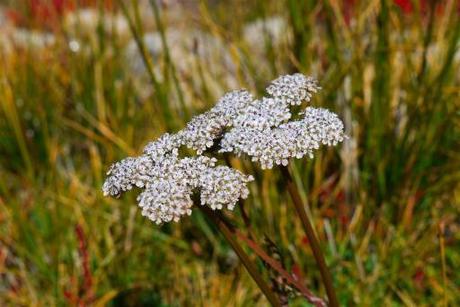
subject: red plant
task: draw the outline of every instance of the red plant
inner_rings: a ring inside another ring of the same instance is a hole
[[[98,4],[102,1],[94,0],[28,0],[25,6],[25,12],[12,8],[7,10],[7,17],[12,23],[18,26],[31,26],[50,29],[56,29],[60,24],[60,20],[68,13],[73,11],[78,8],[91,7],[98,7]],[[103,5],[105,9],[110,10],[114,8],[112,0],[104,0]]]
[[[82,283],[78,287],[77,293],[73,293],[67,289],[62,292],[71,305],[80,306],[86,306],[90,305],[94,298],[93,283],[93,279],[90,267],[89,258],[88,248],[85,235],[82,227],[79,223],[75,227],[75,233],[77,238],[78,244],[78,248],[81,264],[83,270]],[[78,279],[79,278],[72,278],[71,283],[76,284]]]
[[[412,4],[410,0],[394,0],[394,2],[403,12],[403,13],[407,14],[412,13],[413,9],[413,8]],[[424,3],[426,2],[424,1],[420,1]]]
[[[428,14],[430,10],[430,6],[434,4],[436,14],[441,15],[444,13],[445,9],[443,1],[433,2],[426,0],[393,0],[393,4],[400,9],[404,16],[408,16],[416,13],[416,7],[413,3],[417,3],[421,13],[424,17]],[[345,21],[345,23],[349,26],[352,19],[356,12],[355,8],[360,0],[344,0],[342,3],[342,10]],[[460,0],[457,0],[457,9],[460,14]]]
[[[85,235],[82,228],[80,224],[75,225],[75,231],[78,239],[79,245],[79,251],[80,257],[82,261],[83,274],[83,278],[84,282],[83,281],[82,289],[87,299],[91,299],[93,295],[92,292],[92,276],[89,263],[89,258],[87,245]]]

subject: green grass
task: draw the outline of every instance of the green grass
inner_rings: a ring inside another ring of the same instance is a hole
[[[406,16],[389,1],[357,1],[353,22],[348,27],[337,1],[231,1],[202,3],[175,16],[172,9],[158,15],[147,5],[152,20],[146,19],[143,11],[127,4],[126,11],[132,24],[130,33],[106,33],[100,20],[98,29],[88,32],[63,25],[56,30],[56,45],[40,49],[27,46],[0,55],[0,305],[67,305],[77,297],[103,305],[158,305],[239,306],[266,305],[266,301],[225,241],[198,211],[180,223],[158,227],[140,216],[133,193],[116,200],[102,197],[101,187],[107,168],[113,161],[139,152],[144,144],[165,132],[179,130],[190,116],[209,108],[225,92],[232,89],[227,79],[260,95],[268,81],[281,74],[297,71],[317,76],[323,89],[311,103],[334,110],[344,120],[350,140],[339,148],[320,151],[313,160],[299,160],[294,163],[295,180],[307,201],[342,304],[365,306],[454,306],[460,304],[459,201],[460,164],[459,61],[460,20],[455,1],[445,1],[445,13],[415,12]],[[279,246],[281,256],[289,270],[298,263],[312,292],[325,296],[318,273],[278,171],[263,172],[248,161],[234,159],[233,164],[257,177],[246,205],[256,237],[268,237]],[[186,71],[182,71],[166,34],[161,42],[170,52],[150,61],[146,74],[133,73],[122,51],[128,40],[156,28],[165,33],[171,28],[200,29],[222,42],[235,66],[232,70],[212,57],[201,57],[191,49]],[[279,44],[274,44],[267,34],[257,50],[242,39],[243,24],[275,14],[286,19],[288,30]],[[83,47],[79,53],[69,51],[67,39],[74,32]],[[227,215],[242,225],[239,210]],[[77,235],[76,227],[83,229],[84,245]],[[83,251],[89,253],[85,269]],[[292,305],[303,305],[297,298]],[[109,15],[100,8],[99,14]]]

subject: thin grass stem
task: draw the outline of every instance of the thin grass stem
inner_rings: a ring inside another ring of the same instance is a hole
[[[117,2],[120,6],[122,12],[128,23],[131,33],[138,48],[147,73],[151,81],[154,88],[156,94],[160,102],[160,108],[164,118],[164,123],[168,130],[173,130],[175,121],[173,119],[173,113],[168,103],[167,95],[163,89],[161,84],[157,78],[154,71],[152,61],[149,56],[147,49],[144,42],[142,30],[140,26],[140,18],[138,9],[137,2],[135,3],[134,8],[134,17],[131,17],[129,13],[128,8],[125,3],[121,0],[117,0]]]
[[[167,68],[170,68],[172,75],[172,77],[176,92],[181,106],[181,110],[183,111],[186,118],[188,119],[190,116],[189,111],[184,99],[184,95],[177,76],[177,71],[175,66],[171,58],[167,42],[165,33],[166,31],[161,20],[158,5],[156,1],[150,0],[150,4],[153,9],[156,24],[161,37],[162,45],[164,51],[166,63]]]
[[[438,231],[439,241],[441,260],[441,267],[443,286],[443,303],[442,305],[446,307],[448,306],[447,291],[446,287],[447,285],[446,263],[445,254],[445,239],[444,234],[445,230],[445,226],[443,222],[441,222],[438,226]]]

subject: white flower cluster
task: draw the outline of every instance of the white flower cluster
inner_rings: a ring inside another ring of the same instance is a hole
[[[202,154],[206,149],[212,147],[215,139],[219,137],[223,133],[224,128],[228,126],[228,120],[224,117],[211,111],[209,111],[192,118],[191,120],[187,125],[185,129],[181,130],[178,134],[183,144],[189,148],[196,150],[197,154]]]
[[[271,98],[263,97],[262,99],[253,101],[252,103],[248,103],[246,109],[233,120],[233,126],[237,128],[247,128],[251,129],[264,130],[279,126],[281,124],[288,121],[292,116],[290,106],[295,105],[299,105],[304,101],[310,101],[312,94],[318,91],[319,88],[315,79],[299,74],[295,74],[280,77],[271,82],[267,89],[267,93],[273,97]]]
[[[233,126],[234,120],[243,114],[246,108],[253,103],[253,98],[251,94],[244,90],[237,90],[228,93],[222,97],[212,109],[204,113],[194,117],[187,125],[185,129],[181,130],[178,134],[181,144],[197,151],[198,154],[202,154],[206,149],[212,147],[214,144],[214,140],[222,136],[224,129]]]
[[[175,134],[166,133],[157,140],[153,142],[148,143],[144,148],[143,153],[149,156],[155,161],[161,160],[163,157],[171,155],[175,157],[178,155],[178,149],[180,145],[180,138]]]
[[[297,73],[295,74],[282,76],[272,81],[268,88],[266,89],[268,94],[275,98],[279,98],[284,100],[288,103],[292,105],[300,105],[304,101],[309,102],[313,94],[317,92],[320,88],[314,78],[305,76],[301,74]]]
[[[239,156],[245,154],[252,157],[252,161],[259,162],[262,168],[272,168],[274,164],[287,166],[290,157],[301,158],[306,155],[312,158],[314,150],[319,148],[321,144],[326,145],[335,145],[343,140],[343,124],[336,114],[324,109],[308,107],[302,119],[281,124],[278,127],[265,129],[258,129],[243,127],[236,127],[229,131],[221,141],[221,152],[232,152]]]
[[[209,205],[213,209],[222,209],[224,205],[230,210],[232,210],[240,198],[245,199],[249,196],[249,191],[246,186],[247,183],[253,180],[253,176],[246,176],[238,171],[225,166],[218,166],[214,168],[208,168],[200,177],[200,188],[201,203]]]
[[[233,209],[239,198],[247,198],[249,191],[245,185],[252,180],[252,176],[247,176],[236,170],[225,166],[216,166],[217,159],[203,156],[180,158],[178,154],[178,149],[181,145],[181,141],[178,135],[165,134],[158,141],[149,143],[144,149],[144,154],[138,157],[130,157],[114,164],[110,169],[103,187],[104,195],[118,196],[122,193],[135,187],[144,189],[137,199],[142,210],[142,214],[158,224],[165,222],[177,221],[184,215],[190,215],[193,204],[192,196],[195,191],[201,192],[201,205],[207,205],[214,209],[221,209],[225,206],[229,209]]]
[[[226,94],[220,98],[215,107],[210,110],[221,115],[229,120],[229,125],[233,125],[233,121],[239,116],[245,113],[247,108],[252,104],[254,99],[251,93],[246,90],[235,90]]]
[[[301,120],[289,121],[292,117],[290,106],[299,105],[305,101],[310,101],[312,95],[320,89],[315,79],[299,74],[278,77],[268,87],[266,92],[273,97],[269,98],[264,97],[250,105],[245,112],[236,118],[232,129],[225,134],[220,142],[221,152],[232,152],[239,156],[245,154],[251,157],[253,161],[260,163],[262,168],[271,168],[275,165],[287,165],[290,157],[301,158],[306,155],[313,157],[313,151],[321,145],[335,145],[344,140],[343,124],[337,115],[324,109],[308,107],[301,115]]]
[[[240,198],[246,198],[249,193],[247,185],[253,178],[227,166],[216,166],[217,159],[201,155],[205,150],[216,145],[216,140],[220,139],[220,152],[232,152],[239,156],[245,154],[261,164],[262,168],[271,168],[275,165],[287,165],[291,157],[301,158],[306,155],[312,157],[314,151],[322,145],[335,145],[344,139],[343,124],[337,115],[324,109],[308,107],[305,111],[299,114],[300,120],[289,121],[292,117],[290,107],[310,100],[312,95],[319,89],[315,79],[298,74],[281,76],[272,82],[266,90],[271,97],[254,100],[251,94],[244,90],[233,91],[223,96],[212,109],[193,118],[184,129],[175,134],[165,134],[156,141],[148,144],[144,149],[143,155],[136,157],[130,157],[116,163],[110,168],[103,189],[105,195],[118,196],[122,193],[135,187],[145,189],[138,197],[139,205],[142,209],[142,214],[158,224],[171,221],[177,221],[184,215],[189,215],[193,206],[192,195],[196,192],[200,193],[201,205],[207,205],[214,209],[233,208]],[[184,145],[197,151],[197,156],[183,158],[179,157],[179,148]]]
[[[279,124],[288,120],[291,118],[291,113],[288,105],[281,101],[277,99],[264,97],[260,100],[257,100],[247,108],[246,112],[241,115],[234,120],[234,127],[240,127],[251,128],[261,130],[268,129],[271,127],[279,125]]]

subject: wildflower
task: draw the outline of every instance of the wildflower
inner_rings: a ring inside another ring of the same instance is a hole
[[[158,224],[165,222],[175,221],[176,222],[184,215],[190,215],[192,211],[193,202],[190,195],[190,191],[187,186],[178,183],[170,180],[161,179],[153,182],[147,186],[147,187],[138,197],[139,206],[142,210],[141,214]]]
[[[323,145],[335,145],[343,140],[343,124],[337,116],[337,115],[324,109],[308,107],[302,119],[285,123],[274,128],[261,130],[252,128],[242,127],[235,128],[226,133],[220,144],[221,146],[220,152],[232,152],[240,156],[243,154],[250,156],[254,162],[259,162],[263,168],[272,168],[274,164],[287,166],[289,158],[301,158],[306,155],[313,158],[313,151]]]
[[[247,198],[249,191],[245,185],[252,180],[252,176],[247,176],[238,171],[225,166],[216,166],[217,159],[199,155],[192,157],[180,158],[178,154],[181,139],[179,135],[164,134],[158,141],[149,143],[144,149],[144,154],[138,157],[130,157],[114,164],[107,174],[108,176],[103,186],[104,195],[116,196],[135,187],[144,189],[137,198],[142,214],[158,224],[165,222],[177,221],[184,215],[190,215],[193,204],[192,197],[195,191],[201,192],[201,205],[208,205],[213,209],[221,209],[225,206],[232,210],[239,198]]]
[[[250,194],[246,184],[253,178],[227,166],[216,166],[217,159],[201,155],[205,150],[215,145],[216,139],[220,140],[220,152],[232,152],[239,156],[245,154],[261,164],[262,168],[271,168],[275,165],[287,165],[290,158],[301,158],[306,155],[313,157],[313,151],[324,145],[335,145],[344,140],[343,124],[336,114],[324,109],[307,107],[298,120],[290,121],[292,117],[290,106],[299,105],[304,101],[309,101],[311,97],[319,88],[315,80],[300,74],[281,76],[272,82],[267,89],[270,96],[255,101],[251,94],[245,90],[232,91],[223,96],[212,109],[193,118],[184,129],[175,134],[165,134],[156,141],[147,144],[141,156],[127,158],[116,163],[110,168],[103,189],[105,195],[117,196],[135,187],[143,189],[137,199],[143,215],[159,224],[164,222],[177,221],[184,215],[190,215],[193,206],[192,195],[199,191],[201,205],[206,205],[213,209],[232,209],[240,198],[245,198]],[[184,145],[196,151],[198,156],[179,158],[179,148]]]
[[[268,98],[265,97],[260,100],[256,101],[251,105],[247,109],[245,113],[235,119],[234,124],[235,127],[244,127],[256,129],[261,130],[268,129],[286,121],[291,118],[291,114],[288,105],[278,99]]]
[[[118,197],[124,191],[131,190],[136,181],[134,178],[135,176],[136,165],[137,159],[129,157],[118,162],[112,165],[107,173],[108,177],[104,183],[103,188],[103,192],[106,197],[108,195]]]
[[[198,154],[202,154],[206,149],[212,147],[214,143],[214,140],[220,136],[224,128],[228,126],[228,120],[225,116],[209,111],[206,113],[196,116],[187,124],[186,128],[178,133],[180,135],[182,143],[189,148],[196,150]]]
[[[220,138],[225,128],[233,126],[235,120],[244,113],[247,108],[254,102],[251,94],[244,90],[236,90],[228,93],[222,97],[212,109],[204,113],[194,117],[187,125],[185,129],[181,130],[178,134],[181,143],[187,147],[197,151],[198,154],[202,154],[206,149],[212,147],[216,139]]]
[[[215,107],[212,108],[211,111],[224,117],[229,120],[229,124],[233,124],[233,121],[239,116],[245,113],[248,107],[252,104],[254,99],[252,95],[246,90],[235,90],[226,94],[220,98]]]
[[[304,101],[309,102],[313,94],[317,92],[320,88],[317,84],[317,82],[314,78],[305,76],[301,74],[297,73],[292,75],[285,75],[278,78],[272,81],[270,85],[266,89],[268,94],[275,98],[279,98],[285,101],[291,105],[300,105]]]
[[[318,149],[321,145],[335,145],[344,140],[343,124],[336,114],[324,109],[309,107],[299,114],[303,118],[293,121],[289,121],[292,117],[290,106],[299,105],[305,101],[310,101],[312,94],[318,91],[319,87],[315,79],[299,74],[280,76],[271,83],[266,90],[273,98],[264,98],[251,104],[244,113],[234,120],[234,127],[225,134],[220,142],[220,152],[232,152],[239,156],[245,154],[251,157],[253,162],[259,162],[262,168],[271,168],[275,165],[287,165],[290,158],[301,158],[307,155],[312,159],[314,150]]]
[[[181,143],[179,135],[173,134],[165,133],[157,140],[153,142],[148,143],[144,148],[143,153],[151,157],[154,161],[158,161],[169,155],[178,156],[178,149]]]
[[[201,195],[201,203],[209,205],[213,209],[222,209],[224,205],[230,210],[232,210],[240,198],[245,199],[249,195],[249,191],[246,186],[247,183],[253,180],[253,176],[246,176],[241,173],[240,172],[225,166],[218,166],[215,168],[209,168],[204,172],[200,178]]]
[[[291,105],[299,105],[304,101],[310,101],[312,94],[316,92],[319,88],[316,81],[312,77],[307,77],[301,74],[295,74],[280,77],[271,82],[267,89],[267,93],[271,95],[271,98],[264,97],[251,103],[247,103],[244,111],[237,117],[233,121],[233,126],[238,127],[245,127],[251,129],[263,130],[275,127],[289,120],[292,116],[290,108]]]

